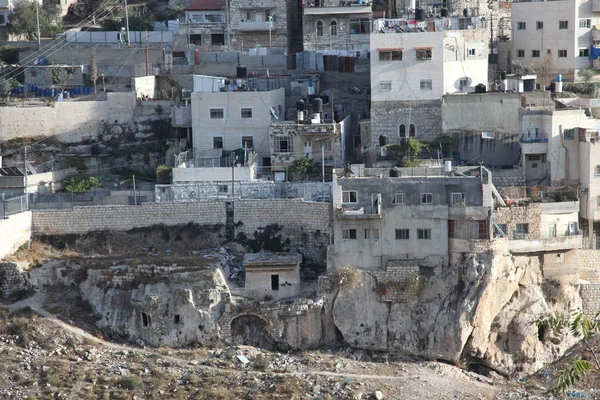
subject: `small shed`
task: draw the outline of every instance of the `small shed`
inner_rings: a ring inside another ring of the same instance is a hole
[[[264,300],[271,297],[275,300],[292,297],[299,295],[301,291],[300,278],[300,265],[302,258],[301,254],[261,252],[259,253],[247,253],[244,257],[244,264],[246,275],[244,296],[259,300]]]

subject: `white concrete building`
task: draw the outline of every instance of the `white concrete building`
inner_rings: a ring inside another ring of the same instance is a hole
[[[538,76],[538,84],[547,85],[559,72],[568,80],[577,79],[577,71],[592,67],[592,62],[589,58],[590,46],[600,44],[600,37],[594,38],[592,28],[600,22],[600,2],[593,0],[563,0],[559,1],[519,2],[512,3],[512,45],[510,50],[498,55],[510,64],[533,69]]]
[[[375,28],[371,38],[371,98],[372,102],[371,119],[372,135],[371,150],[378,150],[380,135],[386,135],[388,143],[394,143],[409,137],[425,139],[439,136],[442,132],[441,113],[442,96],[449,94],[475,92],[478,84],[487,85],[488,69],[488,32],[483,21],[478,18],[447,18],[421,22],[416,25],[410,25],[410,21],[400,19],[375,21]]]
[[[266,300],[273,299],[278,300],[297,296],[301,293],[300,270],[300,265],[302,258],[301,254],[285,253],[278,253],[263,252],[259,253],[248,253],[244,255],[244,266],[246,274],[245,286],[243,292],[243,296],[258,300]]]

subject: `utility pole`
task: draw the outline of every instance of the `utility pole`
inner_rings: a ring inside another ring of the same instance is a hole
[[[227,45],[227,50],[230,51],[231,49],[231,40],[230,21],[229,4],[229,0],[225,0],[226,14],[226,25]]]
[[[37,36],[37,40],[38,50],[40,50],[41,46],[41,35],[39,19],[39,0],[35,0],[36,10],[36,16]]]
[[[231,163],[232,169],[232,198],[234,195],[234,168],[235,164],[236,156],[234,152],[232,152],[230,156]]]
[[[135,175],[133,175],[133,187],[134,201],[134,205],[137,205],[137,197],[136,190],[135,179]]]
[[[146,69],[146,76],[149,76],[149,38],[148,31],[145,32],[146,46],[145,51]]]
[[[129,24],[128,13],[127,0],[124,0],[125,9],[126,23],[126,43],[129,48],[130,46],[130,37]]]
[[[26,205],[26,209],[29,210],[28,186],[28,177],[27,156],[27,146],[25,146],[24,149],[24,176],[25,194],[26,200],[25,198]],[[37,4],[37,0],[36,0],[36,4]]]

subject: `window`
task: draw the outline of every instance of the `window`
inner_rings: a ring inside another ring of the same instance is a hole
[[[274,139],[274,149],[275,153],[292,153],[293,151],[293,142],[291,137],[289,136],[275,136]]]
[[[411,137],[415,137],[416,135],[416,129],[414,124],[410,124],[409,127],[409,136]]]
[[[567,50],[558,50],[558,57],[561,58],[566,58],[567,56]]]
[[[253,143],[253,136],[242,136],[242,148],[245,149],[250,149],[254,148]]]
[[[317,36],[323,36],[323,22],[321,21],[317,21],[316,26],[316,32]]]
[[[395,236],[396,240],[409,240],[409,229],[396,229],[395,232]]]
[[[600,177],[600,165],[596,165],[595,171],[595,175],[596,177]]]
[[[543,21],[537,21],[536,24],[536,29],[539,30],[543,29]]]
[[[532,50],[531,56],[534,58],[536,58],[540,57],[540,50]]]
[[[346,204],[353,203],[357,203],[357,191],[342,191],[342,203]]]
[[[406,126],[403,124],[402,123],[399,127],[399,137],[401,138],[405,138],[406,136]]]
[[[202,35],[200,34],[190,34],[189,36],[190,44],[202,45]]]
[[[271,275],[271,289],[274,291],[278,291],[279,289],[279,275],[275,274],[276,275]]]
[[[547,49],[547,54],[551,54],[551,49]]]
[[[380,81],[380,91],[391,91],[392,87],[392,85],[391,81]]]
[[[151,319],[149,315],[145,313],[142,312],[141,315],[142,319],[142,323],[143,327],[147,327],[151,325]]]
[[[362,18],[358,19],[351,19],[350,22],[350,34],[369,34],[370,32],[370,20],[367,18]]]
[[[379,61],[401,61],[403,52],[400,50],[396,50],[390,51],[380,50],[379,53]]]
[[[228,193],[228,185],[224,184],[219,184],[218,187],[218,192],[221,193]]]
[[[334,21],[331,21],[330,26],[330,35],[335,36],[337,35],[337,23],[334,19]]]
[[[468,57],[472,57],[476,55],[476,52],[474,48],[471,48],[467,49],[467,55]]]
[[[431,229],[417,229],[417,239],[424,240],[430,240],[431,238]]]
[[[351,240],[355,240],[357,237],[357,233],[356,229],[343,229],[342,232],[342,239]]]
[[[222,109],[210,109],[210,118],[213,119],[223,119],[224,115],[224,110]]]
[[[518,223],[517,225],[516,223],[515,233],[516,235],[521,236],[527,235],[529,233],[529,229],[528,223]]]
[[[211,34],[211,44],[214,45],[221,45],[221,46],[225,44],[225,35],[223,34]]]
[[[589,55],[589,49],[587,48],[583,48],[585,49],[579,49],[579,57],[588,57]]]
[[[525,51],[523,50],[519,50],[515,51],[517,52],[517,57],[525,57]]]
[[[432,57],[432,48],[428,47],[429,48],[417,48],[416,51],[416,59],[419,60],[430,60]]]
[[[517,29],[520,30],[525,30],[526,28],[526,22],[525,22],[519,21],[521,22],[517,22]]]
[[[421,193],[420,196],[421,200],[420,203],[423,204],[432,204],[433,202],[433,194],[431,193]]]
[[[405,194],[403,193],[395,193],[393,196],[392,200],[392,204],[394,205],[398,205],[405,204]]]
[[[364,239],[376,240],[379,239],[379,229],[370,229],[366,228],[368,229],[364,229]]]
[[[214,137],[213,140],[213,148],[216,149],[222,149],[223,147],[223,138],[221,137]]]
[[[465,194],[463,193],[453,193],[452,192],[451,197],[452,204],[457,205],[464,205],[465,201]]]
[[[559,21],[559,29],[568,29],[568,21],[564,20],[560,20],[562,21]]]
[[[327,140],[327,141],[322,142],[323,149],[324,151],[329,152],[333,149],[332,148],[331,140]]]
[[[563,131],[564,139],[567,140],[573,140],[575,137],[575,129],[573,128],[571,129],[564,129]]]
[[[242,108],[241,111],[241,118],[252,118],[252,108]]]
[[[420,89],[423,90],[432,90],[432,80],[421,80],[420,83]]]
[[[579,20],[579,28],[590,28],[591,26],[591,19],[583,19]]]

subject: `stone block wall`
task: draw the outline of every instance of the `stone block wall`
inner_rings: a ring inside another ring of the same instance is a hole
[[[506,230],[510,238],[513,237],[517,224],[528,223],[528,234],[522,236],[521,239],[535,238],[539,238],[541,234],[541,208],[540,203],[531,203],[527,206],[523,207],[509,207],[497,209],[493,214],[493,222],[497,224],[506,224],[507,229]]]
[[[580,268],[580,278],[586,281],[593,283],[600,283],[600,250],[590,249],[579,249],[577,252],[578,263]]]
[[[0,219],[0,260],[7,256],[11,255],[23,244],[30,240],[32,229],[32,214],[30,211],[12,215],[6,219]]]
[[[26,274],[23,273],[22,263],[4,262],[6,263],[0,263],[0,298],[9,298],[21,292],[30,290],[32,287],[28,279],[26,279]]]
[[[496,169],[492,170],[492,181],[498,190],[508,187],[521,187],[526,185],[525,169],[519,168],[521,169],[510,169],[502,170]]]
[[[76,207],[71,210],[37,210],[33,212],[32,233],[36,235],[84,234],[89,232],[107,230],[126,231],[135,228],[141,228],[159,224],[173,226],[194,223],[201,225],[226,225],[226,201],[221,200],[178,203],[145,203],[140,206],[112,206]],[[329,243],[331,228],[331,203],[306,203],[299,199],[242,200],[233,198],[234,208],[235,235],[241,232],[250,238],[264,230],[267,226],[276,224],[280,227],[279,234],[283,243],[287,242],[290,249],[302,253],[310,262],[323,263],[326,255],[326,248]]]
[[[580,289],[580,294],[582,302],[582,311],[586,316],[590,317],[594,317],[600,310],[600,283],[589,283],[587,284],[581,284]]]

